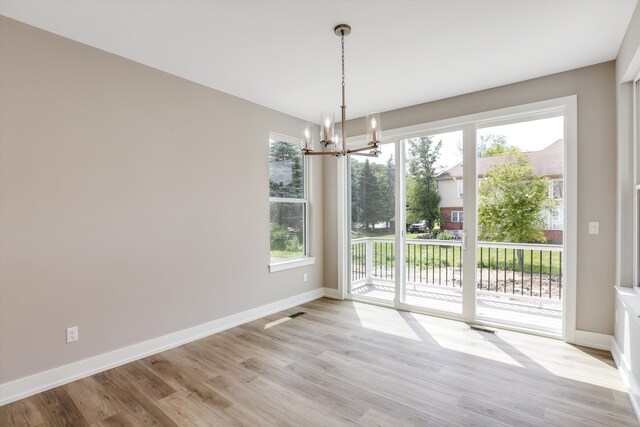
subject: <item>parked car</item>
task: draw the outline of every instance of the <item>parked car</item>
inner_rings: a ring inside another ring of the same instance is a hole
[[[421,232],[425,232],[427,229],[425,220],[421,221],[417,223],[409,225],[408,231],[412,233]]]

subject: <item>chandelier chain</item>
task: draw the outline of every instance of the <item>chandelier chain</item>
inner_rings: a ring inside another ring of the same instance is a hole
[[[345,83],[345,74],[344,55],[344,30],[342,31],[341,40],[341,57],[342,83],[342,87],[344,91]]]

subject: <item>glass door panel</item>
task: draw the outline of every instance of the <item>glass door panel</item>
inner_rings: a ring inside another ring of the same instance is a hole
[[[349,156],[350,179],[351,247],[350,256],[351,274],[348,292],[354,296],[392,303],[395,298],[395,259],[395,206],[396,202],[395,187],[395,143],[380,145],[381,154],[377,157]]]
[[[401,301],[409,305],[444,312],[462,314],[462,261],[463,197],[462,174],[463,133],[462,130],[407,139],[403,141],[406,162],[405,173],[406,224],[405,259],[405,279],[404,294]]]
[[[560,116],[477,129],[477,225],[476,313],[477,319],[556,333],[562,332],[562,291],[564,162],[564,118]]]

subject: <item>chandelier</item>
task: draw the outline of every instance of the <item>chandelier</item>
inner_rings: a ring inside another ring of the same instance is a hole
[[[346,24],[339,24],[334,29],[334,33],[341,38],[342,101],[341,110],[341,125],[340,134],[335,128],[335,120],[334,113],[326,111],[321,113],[320,129],[320,143],[324,150],[322,151],[314,151],[314,142],[315,128],[313,124],[309,123],[305,123],[302,136],[302,152],[306,155],[329,155],[338,157],[352,154],[377,157],[380,152],[379,145],[381,134],[380,117],[378,113],[372,113],[366,116],[368,142],[367,146],[351,149],[347,149],[346,136],[346,117],[345,84],[344,45],[344,38],[351,33],[351,27]]]

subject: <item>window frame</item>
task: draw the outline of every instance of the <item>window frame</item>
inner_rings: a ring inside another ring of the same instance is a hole
[[[311,163],[308,156],[302,155],[303,163],[303,198],[271,197],[269,185],[270,171],[269,166],[267,172],[267,191],[269,195],[269,217],[268,238],[269,244],[268,248],[269,254],[269,268],[270,272],[275,272],[308,265],[315,264],[315,257],[311,256],[310,233],[310,212],[311,208],[310,197]],[[303,205],[304,213],[303,248],[303,255],[289,258],[271,258],[271,236],[270,232],[271,216],[271,204],[274,203],[295,203]],[[301,146],[301,139],[282,134],[275,132],[269,132],[268,143],[268,149],[273,141],[291,144],[297,147]],[[266,164],[270,164],[269,159]]]
[[[464,221],[463,215],[463,211],[451,211],[451,222],[454,223],[463,223]],[[455,215],[457,219],[454,219],[454,214],[457,214]],[[461,217],[462,215],[462,219]]]
[[[639,176],[640,168],[640,78],[640,72],[632,82],[632,131],[633,173],[633,182],[634,186],[633,199],[633,224],[634,228],[633,237],[633,288],[640,290],[640,202],[639,198],[640,190],[640,178]]]
[[[455,180],[456,184],[456,189],[457,197],[459,198],[463,198],[464,188],[464,184],[462,179],[457,179]]]
[[[553,231],[563,231],[564,229],[564,177],[562,178],[550,178],[549,195],[552,199],[560,201],[560,205],[557,210],[561,216],[562,220],[561,224],[559,228],[557,227],[558,223],[554,221],[554,212],[557,209],[554,209],[548,212],[548,219],[547,224],[548,230]],[[555,197],[554,192],[555,182],[561,182],[562,194],[563,197]]]

